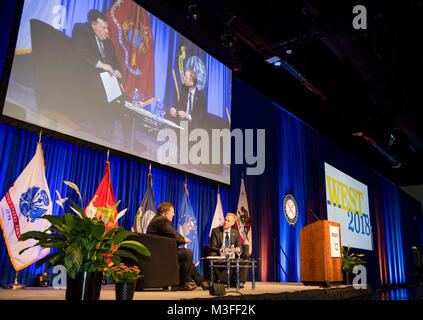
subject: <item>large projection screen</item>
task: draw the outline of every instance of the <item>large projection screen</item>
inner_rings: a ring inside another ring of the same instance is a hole
[[[8,117],[62,134],[138,157],[154,163],[159,163],[180,171],[230,186],[230,139],[223,139],[230,129],[232,73],[230,69],[143,8],[131,0],[25,0],[23,7],[13,61],[2,114]],[[212,139],[212,128],[215,135],[219,138]]]
[[[369,205],[368,190],[367,186],[332,166],[324,162],[326,187],[327,215],[328,220],[340,223],[341,229],[341,238],[342,246],[368,250],[373,250],[372,233]]]

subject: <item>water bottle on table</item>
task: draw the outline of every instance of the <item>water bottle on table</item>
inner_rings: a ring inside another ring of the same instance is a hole
[[[233,259],[235,258],[235,249],[234,245],[231,245],[230,250],[230,258]]]
[[[141,93],[140,96],[140,108],[144,108],[145,101],[145,97],[143,93]]]
[[[133,98],[132,103],[134,107],[137,107],[138,105],[138,101],[139,97],[138,90],[136,87],[133,94]]]
[[[156,103],[156,115],[158,119],[164,118],[163,117],[164,113],[163,110],[163,106],[160,99],[158,99]]]

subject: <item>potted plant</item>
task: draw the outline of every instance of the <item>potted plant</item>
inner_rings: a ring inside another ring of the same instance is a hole
[[[350,246],[348,246],[346,250],[345,247],[342,247],[342,267],[344,278],[344,283],[350,285],[352,284],[353,274],[353,269],[355,266],[365,264],[365,261],[360,258],[364,257],[364,254],[357,254],[350,252]]]
[[[132,300],[134,295],[136,285],[136,281],[141,277],[140,272],[138,266],[127,266],[121,262],[120,264],[112,267],[112,277],[116,284],[115,287],[116,300]]]
[[[66,300],[95,300],[99,299],[103,274],[108,277],[111,275],[111,265],[119,265],[122,257],[136,260],[136,256],[124,249],[132,249],[141,254],[149,256],[150,252],[145,246],[138,242],[125,239],[130,235],[136,234],[126,230],[122,227],[111,227],[126,213],[126,209],[120,212],[115,218],[109,213],[114,211],[120,201],[113,207],[104,208],[94,211],[88,209],[85,217],[83,209],[72,201],[71,209],[73,213],[64,213],[62,217],[48,215],[40,217],[49,221],[52,225],[44,231],[30,231],[21,235],[18,241],[24,241],[28,239],[34,239],[38,241],[35,245],[44,248],[52,248],[56,250],[37,262],[37,268],[46,262],[46,270],[56,265],[64,265],[67,272],[67,279]],[[75,184],[65,181],[65,183],[77,192],[83,205],[82,198],[78,188]],[[64,209],[63,204],[68,198],[62,199],[56,190],[59,199],[55,202]]]

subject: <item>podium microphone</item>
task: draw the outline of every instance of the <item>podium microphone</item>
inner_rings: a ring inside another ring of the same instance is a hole
[[[312,214],[316,219],[316,220],[320,220],[320,218],[316,215],[314,214],[313,210],[310,209],[310,210]]]

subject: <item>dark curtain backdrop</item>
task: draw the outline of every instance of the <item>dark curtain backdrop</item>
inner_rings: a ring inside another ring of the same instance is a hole
[[[288,112],[239,80],[233,78],[232,129],[266,129],[265,151],[265,172],[258,176],[246,175],[246,165],[232,165],[232,189],[220,188],[223,210],[236,212],[240,187],[241,173],[245,175],[245,183],[252,223],[253,237],[253,257],[259,258],[257,280],[300,282],[299,229],[317,219],[326,219],[326,203],[324,173],[324,161],[332,165],[368,186],[374,250],[370,251],[354,250],[365,254],[368,281],[373,287],[414,282],[414,268],[411,252],[411,246],[423,246],[423,226],[420,204],[378,173],[370,169],[359,160]],[[63,184],[64,180],[72,181],[80,187],[85,204],[90,200],[104,173],[106,154],[43,135],[42,140],[44,152],[47,178],[53,202],[57,199],[56,190],[63,196],[77,200],[76,193]],[[4,195],[34,154],[39,134],[0,123],[0,198]],[[138,162],[111,155],[109,159],[111,165],[112,181],[116,199],[122,200],[119,209],[128,208],[128,212],[119,223],[129,230],[146,188],[148,165]],[[208,242],[209,229],[216,204],[217,186],[188,178],[187,182],[193,208],[198,220],[200,246]],[[174,202],[177,212],[185,177],[169,171],[152,168],[153,188],[156,204],[165,201]],[[10,68],[4,65],[16,0],[0,2],[0,25],[2,32],[0,48],[0,72]],[[0,240],[0,284],[12,283],[15,275],[2,234]],[[283,200],[286,193],[293,193],[297,200],[300,214],[297,223],[293,226],[288,224],[283,213]],[[19,272],[19,282],[30,285],[34,280],[35,275],[44,271],[43,267],[37,269],[34,264]],[[62,214],[58,207],[54,205],[53,214]],[[287,277],[282,271],[275,258],[286,271]],[[5,95],[3,86],[1,96]]]
[[[354,156],[284,109],[235,78],[233,84],[234,115],[233,128],[266,128],[266,170],[261,176],[247,176],[245,181],[253,223],[253,234],[254,255],[260,258],[259,278],[265,281],[283,281],[300,282],[299,229],[319,219],[327,219],[324,162],[328,163],[368,186],[370,211],[373,239],[373,251],[352,249],[353,252],[365,254],[367,273],[367,281],[374,287],[410,283],[414,283],[414,264],[412,254],[412,246],[423,246],[423,229],[421,205],[390,181],[364,164]],[[291,192],[296,198],[299,210],[299,218],[294,226],[290,225],[285,218],[283,208],[284,195]],[[234,170],[233,179],[234,183],[233,202],[237,200],[239,190],[238,183],[241,170]]]

